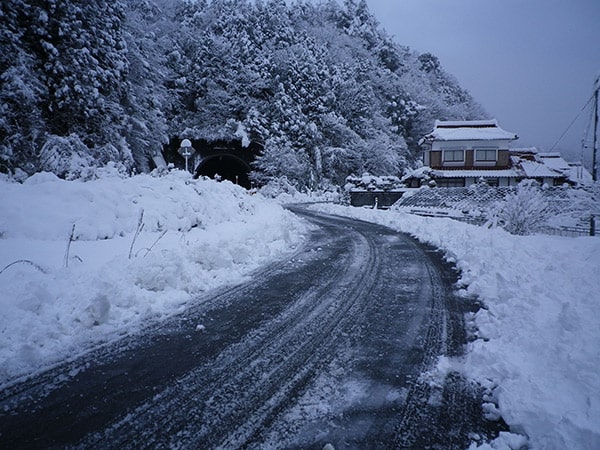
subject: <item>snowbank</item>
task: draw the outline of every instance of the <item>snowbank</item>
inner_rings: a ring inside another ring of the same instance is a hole
[[[113,175],[89,182],[63,181],[48,173],[35,174],[20,185],[0,177],[0,348],[0,383],[12,377],[34,371],[63,358],[77,354],[99,341],[108,340],[121,333],[135,331],[148,321],[179,311],[205,291],[222,285],[238,283],[259,266],[280,257],[300,243],[307,228],[295,216],[260,195],[254,195],[228,182],[218,183],[208,180],[193,180],[186,173],[177,171],[162,177],[146,175],[124,178]],[[144,225],[136,239],[139,222]]]
[[[479,330],[479,338],[471,344],[461,364],[467,374],[493,389],[501,414],[513,431],[529,436],[529,447],[536,449],[600,449],[600,328],[598,321],[600,310],[600,237],[569,238],[550,236],[513,236],[500,229],[487,229],[443,218],[424,218],[401,213],[326,205],[314,206],[330,212],[376,222],[413,235],[444,250],[448,258],[455,261],[461,272],[462,294],[479,296],[488,307],[472,317]],[[504,433],[495,442],[482,448],[518,448],[524,443],[517,435]]]

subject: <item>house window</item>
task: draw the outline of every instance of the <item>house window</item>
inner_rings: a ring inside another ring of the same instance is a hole
[[[475,153],[475,160],[478,162],[495,162],[497,159],[497,153],[496,149],[477,149]]]
[[[464,150],[444,150],[443,153],[443,161],[446,162],[464,162]]]
[[[489,186],[494,187],[499,187],[499,178],[487,178],[486,181]]]

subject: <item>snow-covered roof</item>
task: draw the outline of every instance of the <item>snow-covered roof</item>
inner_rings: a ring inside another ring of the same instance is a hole
[[[592,181],[592,175],[583,167],[581,163],[576,163],[568,162],[562,158],[561,154],[557,152],[553,153],[538,153],[536,156],[538,161],[542,163],[546,166],[558,172],[559,172],[573,182],[578,183],[588,183]]]
[[[513,148],[509,149],[510,154],[521,155],[535,155],[539,153],[538,149],[535,147],[525,147],[521,148]]]
[[[573,181],[573,182],[586,184],[593,183],[593,179],[591,173],[580,163],[569,163],[569,168],[561,171],[568,176],[569,180]]]
[[[491,140],[515,140],[519,138],[515,133],[506,131],[499,127],[496,119],[490,120],[460,121],[442,121],[436,120],[433,131],[423,138],[426,141],[452,141]]]
[[[537,157],[539,161],[544,163],[547,166],[553,169],[558,170],[565,170],[569,169],[569,163],[564,160],[559,153],[538,153]]]
[[[527,178],[560,178],[565,176],[561,173],[554,170],[545,164],[540,162],[525,160],[521,160],[519,163],[520,168],[522,169],[524,173]]]

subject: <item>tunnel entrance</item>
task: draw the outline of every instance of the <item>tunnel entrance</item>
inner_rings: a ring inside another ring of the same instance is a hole
[[[251,189],[251,183],[249,177],[251,169],[247,163],[238,157],[231,155],[219,155],[204,159],[197,168],[195,175],[196,177],[205,176],[213,178],[217,175],[224,179],[226,179],[247,189]]]
[[[205,176],[213,178],[218,174],[221,178],[226,179],[247,189],[252,188],[249,176],[252,163],[262,151],[262,145],[253,141],[246,144],[240,140],[215,140],[211,141],[200,139],[190,139],[194,153],[189,161],[189,170],[193,173],[194,177]],[[178,137],[172,137],[163,150],[163,154],[166,161],[181,169],[185,168],[185,159],[179,152],[182,140]]]

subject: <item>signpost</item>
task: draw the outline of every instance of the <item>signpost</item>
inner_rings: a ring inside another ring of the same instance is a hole
[[[190,140],[188,139],[183,139],[181,142],[180,147],[178,150],[179,154],[185,158],[185,169],[187,173],[188,169],[188,159],[193,155],[194,151]]]

